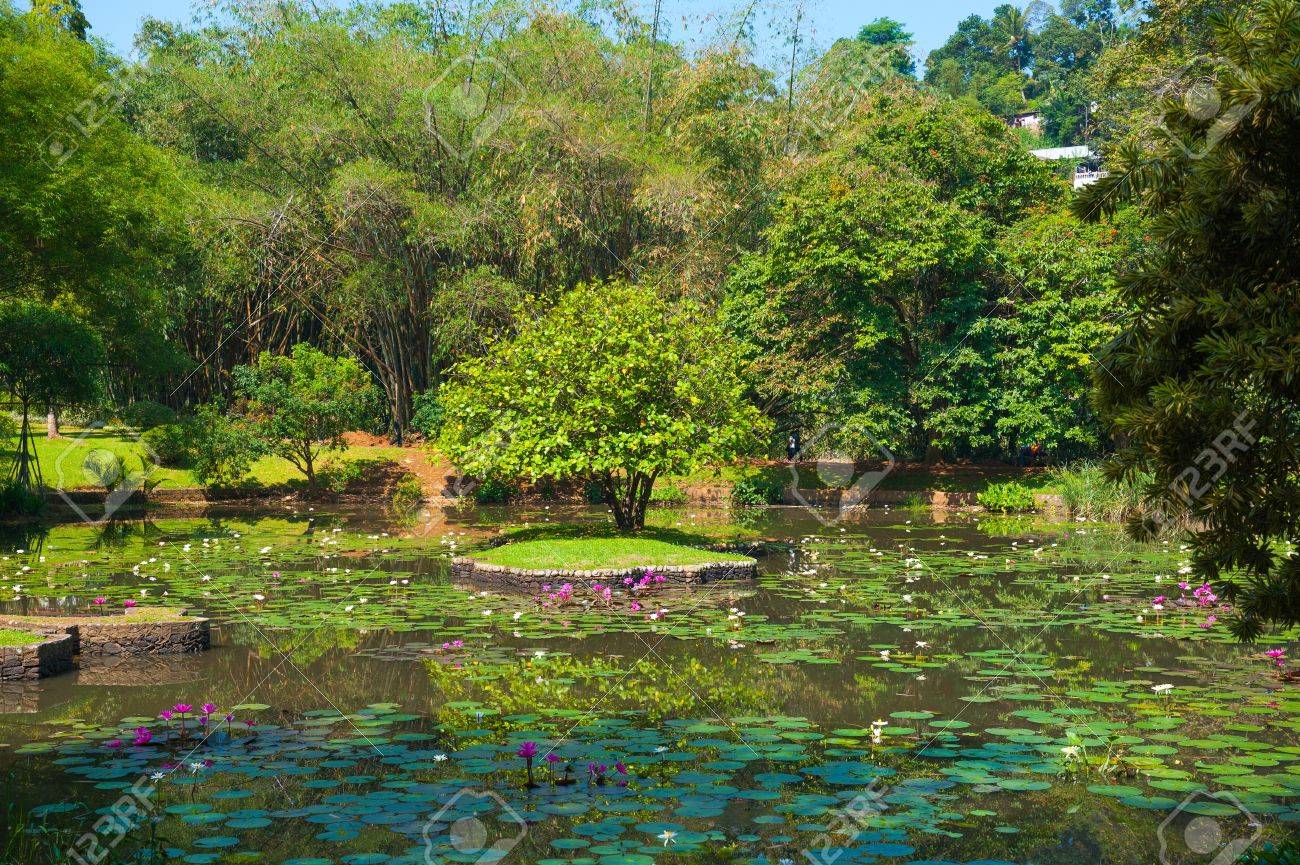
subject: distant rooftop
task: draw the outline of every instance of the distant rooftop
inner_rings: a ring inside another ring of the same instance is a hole
[[[1083,158],[1093,158],[1094,154],[1088,146],[1084,145],[1075,146],[1035,149],[1029,152],[1036,157],[1045,160],[1078,159]]]

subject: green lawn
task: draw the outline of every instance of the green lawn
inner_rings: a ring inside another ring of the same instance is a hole
[[[647,537],[612,537],[554,538],[515,542],[471,555],[477,561],[517,568],[585,570],[600,568],[618,568],[643,566],[690,565],[724,561],[741,561],[747,558],[736,554],[710,551]]]
[[[39,433],[34,442],[46,484],[51,487],[67,489],[94,488],[94,483],[84,472],[82,467],[87,456],[96,449],[107,450],[117,455],[131,471],[139,471],[141,458],[146,452],[137,437],[129,430],[118,428],[87,430],[64,427],[62,439],[49,440]],[[253,466],[251,477],[253,485],[270,486],[303,480],[303,475],[289,461],[269,455],[260,459]],[[354,446],[327,456],[324,462],[341,459],[381,459],[397,462],[412,455],[412,450],[393,446]],[[161,482],[161,488],[196,488],[200,485],[188,469],[154,467],[150,477]],[[10,441],[4,447],[5,459],[0,459],[0,463],[7,463],[15,450],[16,442]]]
[[[44,637],[40,635],[28,632],[9,629],[0,629],[0,647],[11,647],[32,645],[43,641]]]

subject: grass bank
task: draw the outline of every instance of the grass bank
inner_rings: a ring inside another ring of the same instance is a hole
[[[580,570],[653,566],[695,565],[727,561],[744,561],[744,556],[687,546],[647,537],[612,537],[556,538],[515,542],[471,555],[473,559],[491,564],[518,568]]]

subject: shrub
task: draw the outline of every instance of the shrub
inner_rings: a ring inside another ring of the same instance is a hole
[[[423,488],[418,477],[411,474],[405,474],[397,483],[393,492],[392,501],[393,508],[401,513],[408,513],[414,511],[423,502],[424,496]]]
[[[196,479],[205,486],[232,486],[243,480],[254,463],[266,450],[247,425],[237,423],[226,417],[219,404],[209,404],[199,408],[193,423],[194,436],[192,468]]]
[[[1075,466],[1053,469],[1049,475],[1052,485],[1056,487],[1070,515],[1095,520],[1120,521],[1141,508],[1141,495],[1139,487],[1135,484],[1120,482],[1108,478],[1100,465],[1093,463],[1082,463]]]
[[[676,484],[669,483],[652,488],[650,502],[658,505],[671,506],[678,506],[686,504],[688,496],[684,488]]]
[[[154,402],[145,400],[132,403],[118,412],[119,419],[124,423],[142,430],[148,430],[166,424],[176,423],[177,419],[176,412],[167,406]]]
[[[82,469],[86,479],[108,492],[113,490],[119,485],[126,475],[126,469],[121,457],[110,451],[103,449],[94,449],[85,458],[82,465]]]
[[[784,499],[784,489],[777,480],[760,475],[739,478],[734,484],[731,493],[730,500],[732,507],[758,507],[781,503]]]
[[[999,483],[992,483],[977,497],[980,504],[990,511],[998,513],[1010,513],[1036,510],[1036,503],[1033,491],[1019,482],[1010,481]]]
[[[190,422],[162,424],[147,430],[141,435],[141,440],[152,450],[152,455],[161,466],[172,468],[188,468],[193,464],[195,435],[194,424]]]
[[[387,464],[386,460],[373,458],[349,459],[336,460],[323,467],[318,473],[321,485],[335,493],[344,493],[353,484],[361,481],[371,474]]]
[[[414,396],[411,414],[410,426],[429,440],[436,439],[442,427],[444,416],[443,409],[437,398],[437,391],[432,388]]]
[[[478,484],[474,489],[472,493],[475,502],[479,504],[505,504],[516,491],[510,484],[498,479],[487,479]]]
[[[44,499],[36,492],[26,489],[15,481],[10,480],[0,482],[0,516],[23,515],[33,515],[41,513],[44,508]]]

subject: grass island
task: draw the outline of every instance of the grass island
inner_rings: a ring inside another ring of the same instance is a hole
[[[677,531],[650,531],[631,536],[595,531],[531,529],[509,533],[502,544],[455,559],[452,568],[453,577],[501,583],[529,590],[558,581],[587,582],[605,580],[617,585],[626,578],[639,579],[649,574],[675,584],[703,583],[723,579],[752,579],[756,574],[756,560],[746,555],[706,548],[709,539]]]

